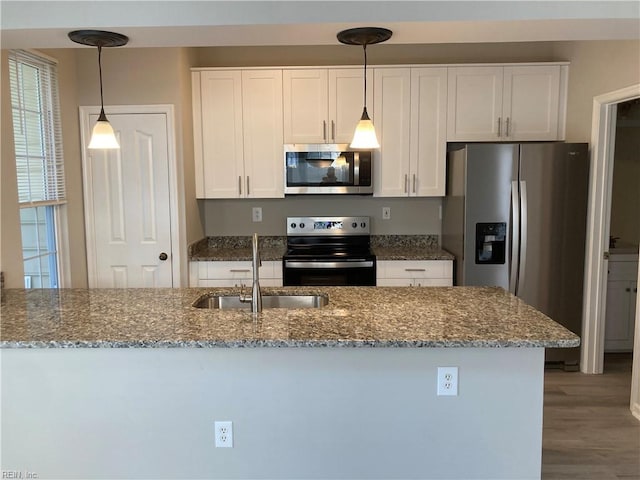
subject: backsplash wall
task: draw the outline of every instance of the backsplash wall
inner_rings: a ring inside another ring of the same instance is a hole
[[[293,196],[282,199],[259,199],[199,200],[198,202],[206,236],[219,236],[250,235],[255,232],[261,235],[286,235],[286,216],[371,216],[371,233],[375,235],[388,235],[392,234],[409,235],[440,235],[441,229],[440,210],[441,198],[379,198],[368,196],[328,196]],[[252,222],[252,207],[262,207],[263,222]],[[382,207],[391,207],[391,220],[382,220]]]

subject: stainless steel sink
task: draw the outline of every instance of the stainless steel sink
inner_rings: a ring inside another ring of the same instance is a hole
[[[313,308],[320,308],[328,304],[329,300],[327,295],[319,294],[263,294],[262,299],[262,304],[263,308],[283,308],[290,309]],[[225,310],[230,309],[251,309],[251,302],[241,302],[238,295],[222,295],[210,293],[198,298],[192,305],[197,308],[204,308]]]

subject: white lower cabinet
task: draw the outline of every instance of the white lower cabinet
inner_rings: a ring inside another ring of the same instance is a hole
[[[379,260],[377,263],[377,286],[453,286],[453,261],[449,260],[421,260],[417,261],[405,260]]]
[[[611,255],[609,263],[608,272],[605,330],[605,351],[610,352],[632,351],[634,342],[635,320],[637,293],[638,260],[636,255],[635,260],[629,259],[630,255],[621,255],[622,258],[628,257],[624,260],[617,260],[615,255]]]
[[[190,264],[190,287],[231,287],[243,285],[250,288],[252,283],[252,261],[192,261]],[[259,278],[261,287],[278,287],[282,286],[282,261],[263,261],[259,271]]]

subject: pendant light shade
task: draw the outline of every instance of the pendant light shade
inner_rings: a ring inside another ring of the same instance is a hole
[[[364,54],[364,105],[361,118],[356,127],[350,147],[356,149],[367,149],[380,148],[373,123],[368,114],[366,106],[367,90],[367,77],[366,73],[367,65],[367,54],[366,49],[367,45],[384,42],[390,38],[392,34],[390,30],[378,27],[365,27],[363,28],[355,28],[342,31],[337,34],[337,38],[341,43],[351,45],[362,45]]]
[[[88,147],[90,149],[118,149],[119,145],[114,132],[113,128],[102,110],[98,119],[92,131],[92,135]]]
[[[101,58],[102,48],[122,46],[128,44],[128,37],[117,33],[97,30],[79,30],[68,33],[70,40],[83,45],[94,46],[98,48],[98,60],[99,72],[101,109],[99,117],[93,129],[91,139],[88,146],[89,149],[116,149],[120,148],[113,129],[106,116],[104,109]]]
[[[350,147],[356,149],[380,148],[373,123],[369,117],[365,106],[364,108],[362,116],[356,127]]]

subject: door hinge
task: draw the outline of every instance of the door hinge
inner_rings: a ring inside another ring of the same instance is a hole
[[[605,260],[609,260],[610,258],[610,253],[609,251],[605,251],[603,254],[603,257]]]

